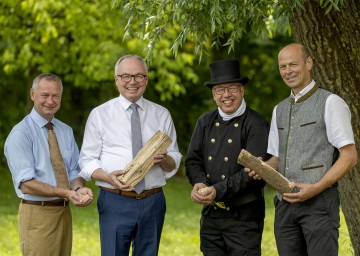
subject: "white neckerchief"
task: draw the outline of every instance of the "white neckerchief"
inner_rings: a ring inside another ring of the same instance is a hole
[[[227,121],[235,117],[241,116],[245,111],[246,107],[246,103],[244,97],[240,106],[235,112],[231,114],[228,114],[224,113],[218,106],[218,110],[220,115],[223,119],[225,121]]]

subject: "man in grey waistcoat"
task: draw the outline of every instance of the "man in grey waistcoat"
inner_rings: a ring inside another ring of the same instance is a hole
[[[346,103],[338,96],[322,88],[320,84],[315,82],[312,77],[313,60],[310,56],[308,51],[303,45],[294,43],[286,46],[279,52],[278,58],[279,70],[284,82],[291,90],[291,95],[276,106],[273,111],[267,152],[273,156],[267,162],[296,185],[298,192],[279,194],[274,198],[275,208],[275,215],[274,230],[278,252],[280,256],[296,255],[305,256],[338,255],[338,242],[340,221],[339,212],[340,203],[337,182],[351,170],[357,163],[357,155],[351,123],[351,113]],[[246,170],[254,179],[259,179],[258,175],[252,170]]]

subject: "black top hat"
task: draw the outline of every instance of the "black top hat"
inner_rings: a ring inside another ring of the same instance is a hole
[[[241,77],[239,67],[240,65],[238,60],[219,60],[221,61],[216,61],[211,63],[209,66],[211,75],[211,80],[213,80],[209,82],[205,82],[205,85],[210,88],[218,84],[229,83],[233,83],[238,82],[244,85],[249,81],[248,77]]]

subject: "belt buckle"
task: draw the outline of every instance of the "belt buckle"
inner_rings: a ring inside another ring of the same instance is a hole
[[[144,198],[140,196],[142,194],[140,193],[141,194],[136,194],[135,198],[138,200],[140,200]]]

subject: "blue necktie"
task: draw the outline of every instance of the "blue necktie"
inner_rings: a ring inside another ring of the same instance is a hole
[[[135,157],[142,147],[143,146],[142,142],[142,138],[140,121],[139,114],[137,108],[139,107],[136,103],[132,103],[130,106],[131,110],[132,108],[131,121],[131,128],[132,146],[132,150],[133,158],[136,158]],[[135,185],[134,190],[139,194],[143,191],[145,187],[145,182],[143,178],[140,182]]]

